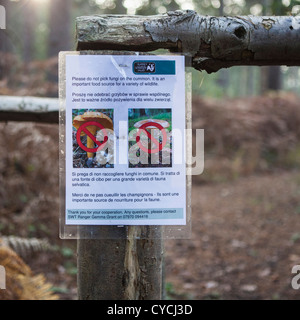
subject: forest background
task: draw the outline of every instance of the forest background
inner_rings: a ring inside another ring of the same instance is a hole
[[[275,66],[262,67],[242,66],[223,70],[209,75],[205,72],[193,71],[193,129],[205,129],[205,169],[202,175],[193,177],[192,198],[192,237],[188,240],[166,240],[165,245],[165,297],[175,299],[299,299],[299,292],[291,287],[292,267],[300,264],[300,99],[300,72],[298,67]],[[58,55],[60,51],[75,50],[75,20],[77,16],[100,14],[130,14],[153,15],[179,9],[192,9],[203,15],[300,15],[300,0],[123,0],[0,0],[0,4],[6,8],[6,30],[0,30],[0,95],[22,96],[58,97]],[[29,266],[34,274],[42,273],[51,285],[51,291],[63,299],[76,299],[77,286],[76,241],[58,239],[59,211],[58,166],[58,126],[23,122],[0,122],[0,129],[0,242],[10,245]],[[24,298],[19,285],[8,290],[0,290],[0,299]],[[32,242],[33,238],[44,242]]]

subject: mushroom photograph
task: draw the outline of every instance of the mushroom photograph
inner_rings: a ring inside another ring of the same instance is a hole
[[[172,128],[172,116],[171,109],[146,109],[139,108],[135,109],[129,109],[128,113],[129,144],[128,161],[129,159],[129,167],[133,168],[136,167],[172,167],[172,138],[171,134]]]
[[[73,168],[114,168],[114,140],[113,109],[73,109],[72,114],[73,136]]]

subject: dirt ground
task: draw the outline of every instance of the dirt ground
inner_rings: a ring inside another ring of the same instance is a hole
[[[196,299],[300,299],[300,292],[292,289],[291,284],[292,277],[291,272],[292,266],[300,263],[300,221],[299,217],[300,211],[299,200],[300,171],[280,172],[265,175],[244,177],[232,182],[204,185],[194,183],[192,193],[192,236],[190,240],[166,240],[166,280],[171,298]]]
[[[238,116],[237,109],[242,111],[242,115],[246,122],[229,122],[234,118],[227,108],[225,114],[210,113],[210,108],[217,109],[214,105],[201,108],[207,112],[194,115],[193,120],[198,129],[205,127],[205,120],[212,126],[206,129],[207,149],[204,175],[193,177],[192,198],[192,232],[191,239],[183,240],[166,240],[165,247],[166,293],[169,299],[300,299],[300,291],[292,289],[291,283],[292,277],[291,270],[294,265],[300,264],[300,171],[297,149],[299,136],[293,136],[289,133],[300,127],[298,121],[291,127],[284,125],[300,117],[295,108],[300,105],[292,101],[289,116],[284,123],[281,112],[277,118],[275,112],[270,112],[275,121],[264,115],[260,116],[251,109],[250,117],[246,101],[241,108],[241,101],[235,104],[234,116]],[[0,164],[0,237],[12,236],[17,237],[47,239],[52,246],[52,250],[25,250],[24,259],[35,273],[43,273],[61,299],[77,299],[76,268],[76,240],[59,240],[58,140],[58,126],[8,122],[0,124],[0,146],[2,153]],[[253,129],[253,125],[260,125],[264,130],[255,127],[253,139],[247,130],[247,123]],[[219,134],[220,123],[226,118],[226,130]],[[272,145],[272,152],[266,152],[266,145]],[[264,154],[256,152],[263,145]],[[274,102],[267,100],[269,106]],[[271,142],[266,141],[269,136]],[[259,145],[254,144],[259,140]]]

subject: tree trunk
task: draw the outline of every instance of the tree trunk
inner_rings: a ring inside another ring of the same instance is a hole
[[[10,25],[11,27],[10,19],[11,11],[13,3],[11,1],[7,0],[0,0],[0,5],[4,7],[5,9],[5,23],[6,29],[0,29],[0,55],[4,52],[11,52],[13,47],[12,45],[12,41],[9,34],[11,31]],[[0,76],[1,78],[1,74],[0,72]]]
[[[246,67],[247,69],[247,73],[246,88],[246,92],[247,96],[253,96],[254,94],[254,72],[253,67]]]
[[[115,2],[116,7],[115,8],[115,12],[117,12],[119,14],[125,14],[127,13],[127,9],[124,7],[123,2],[122,0],[119,0]]]
[[[281,82],[282,77],[281,72],[281,67],[279,66],[270,66],[268,69],[267,88],[269,90],[273,91],[277,91],[281,90],[282,86],[282,80]]]
[[[23,21],[23,35],[22,39],[23,43],[23,51],[22,53],[23,57],[23,61],[27,63],[33,60],[34,56],[34,47],[35,37],[36,19],[36,15],[34,3],[30,2],[27,2],[23,7],[24,20]]]
[[[11,1],[7,0],[0,0],[0,5],[4,7],[5,9],[5,25],[6,29],[0,29],[0,80],[3,80],[10,73],[9,56],[8,52],[9,53],[13,52],[13,41],[12,41],[10,33],[12,32],[9,16],[11,15],[11,11],[13,3]]]
[[[76,19],[77,35],[77,50],[89,49],[96,50],[103,50],[107,49],[116,50],[147,51],[163,48],[182,53],[192,58],[193,66],[199,70],[205,70],[209,73],[217,71],[222,68],[226,68],[237,65],[300,65],[300,17],[287,16],[277,17],[238,16],[234,17],[222,17],[200,16],[196,12],[188,10],[169,12],[163,15],[151,16],[133,16],[111,15],[80,17]]]
[[[50,19],[49,26],[50,30],[48,48],[48,57],[57,56],[60,51],[66,51],[71,49],[71,41],[70,43],[71,35],[71,24],[70,20],[71,6],[71,0],[51,0],[50,5]]]
[[[223,16],[224,14],[224,0],[220,0],[220,5],[219,12],[220,16]]]

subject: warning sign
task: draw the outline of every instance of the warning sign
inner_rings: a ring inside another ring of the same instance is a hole
[[[66,73],[65,148],[65,188],[64,223],[70,228],[75,225],[172,225],[185,226],[187,222],[186,203],[188,198],[186,194],[185,131],[186,120],[185,107],[186,100],[185,89],[185,62],[183,56],[91,55],[66,54]]]
[[[73,148],[73,168],[80,168],[105,167],[113,167],[114,143],[114,133],[113,135],[114,125],[113,120],[114,116],[113,109],[99,109],[94,108],[92,109],[72,109],[72,126]]]
[[[78,144],[81,148],[87,152],[96,152],[101,150],[105,145],[108,140],[108,137],[107,132],[103,125],[97,122],[91,121],[90,121],[83,124],[79,127],[77,131],[76,138]],[[95,126],[100,129],[103,130],[104,134],[104,139],[102,142],[98,141],[94,135],[87,128],[91,126]],[[93,148],[89,148],[84,145],[81,141],[81,134],[84,132],[95,144],[96,142],[97,147]]]
[[[140,148],[145,152],[150,153],[148,154],[157,153],[162,150],[165,145],[166,145],[167,139],[167,134],[165,129],[159,123],[153,122],[148,122],[144,124],[139,128],[136,138],[136,141]],[[140,136],[143,131],[147,136],[149,140],[149,148],[145,148],[145,146],[140,142],[141,138]],[[156,137],[155,136],[151,134],[152,128],[154,132],[154,128],[156,128],[160,130],[162,134],[162,142],[158,141]],[[152,149],[151,147],[153,144],[157,146],[156,147]]]

